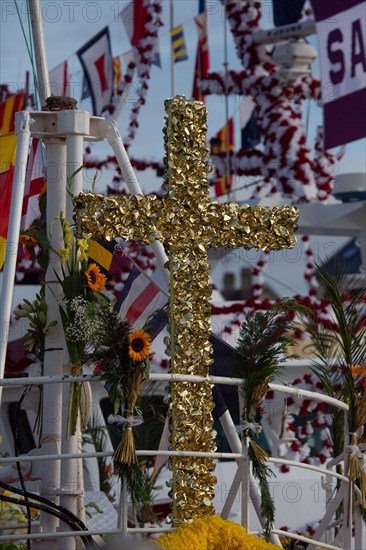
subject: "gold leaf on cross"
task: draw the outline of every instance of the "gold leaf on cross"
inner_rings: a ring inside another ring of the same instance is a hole
[[[271,208],[240,206],[236,203],[224,204],[210,200],[207,179],[209,171],[206,137],[207,110],[203,103],[178,96],[166,102],[167,117],[164,131],[168,192],[160,201],[154,196],[106,196],[81,193],[76,202],[79,229],[85,237],[112,239],[116,237],[149,243],[159,239],[169,246],[170,268],[170,301],[171,373],[208,376],[212,358],[212,348],[209,340],[211,327],[209,267],[207,255],[210,248],[226,247],[235,248],[239,247],[278,250],[294,246],[298,213],[294,207]],[[213,452],[216,448],[211,412],[213,408],[211,383],[175,382],[171,384],[172,448],[176,450]],[[216,478],[212,475],[215,465],[212,458],[173,457],[173,514],[175,523],[215,514],[212,503]]]

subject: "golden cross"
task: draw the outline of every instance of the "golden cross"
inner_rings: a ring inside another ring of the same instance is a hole
[[[154,196],[117,196],[109,197],[82,193],[78,198],[77,207],[80,228],[85,237],[112,239],[116,237],[148,243],[158,239],[168,244],[170,260],[170,297],[171,373],[208,376],[212,357],[212,348],[209,340],[211,324],[210,319],[210,301],[211,291],[209,279],[208,249],[218,247],[239,247],[278,250],[291,247],[296,243],[294,232],[297,227],[297,211],[294,207],[272,208],[241,206],[235,203],[225,204],[210,200],[207,179],[209,170],[206,140],[206,126],[207,110],[203,103],[179,96],[166,101],[166,126],[164,130],[166,175],[169,183],[167,194],[161,201]],[[172,382],[171,402],[172,424],[172,449],[177,450],[202,451],[211,452],[215,450],[215,432],[212,426],[212,387],[208,380],[204,383]],[[215,514],[212,503],[216,478],[211,474],[215,468],[213,458],[173,457],[173,515],[175,523]]]

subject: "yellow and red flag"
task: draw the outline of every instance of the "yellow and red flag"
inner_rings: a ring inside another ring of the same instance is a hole
[[[17,137],[14,133],[15,127],[15,113],[23,109],[24,107],[25,91],[23,90],[18,93],[10,96],[0,104],[0,270],[4,262],[6,250],[6,243],[10,211],[16,152]]]
[[[22,91],[17,94],[11,96],[7,98],[4,102],[0,103],[0,135],[5,135],[15,131],[15,112],[23,110],[24,106],[25,93],[23,89]]]
[[[121,56],[117,56],[113,57],[114,78],[114,87],[116,91],[118,87],[122,82],[122,67]]]
[[[220,151],[223,152],[227,152],[227,146],[231,154],[234,150],[234,122],[233,118],[230,118],[227,124],[223,127],[217,132],[216,137],[221,140]],[[233,182],[233,176],[230,174],[225,174],[218,178],[214,181],[215,195],[217,197],[221,196],[231,191]]]
[[[0,136],[0,211],[0,270],[4,262],[6,250],[6,243],[10,211],[15,162],[17,138],[15,134]]]

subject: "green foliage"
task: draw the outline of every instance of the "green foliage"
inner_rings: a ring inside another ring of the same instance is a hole
[[[296,314],[301,317],[310,312],[303,306],[294,300],[283,299],[272,306],[270,310],[263,312],[259,311],[248,315],[241,325],[237,348],[238,359],[237,364],[238,375],[245,379],[242,388],[245,406],[245,413],[247,417],[252,415],[252,409],[258,408],[269,383],[284,368],[286,360],[297,357],[293,355],[286,355],[288,347],[297,345],[291,333],[298,327],[298,322],[294,319]]]
[[[139,400],[140,413],[144,419],[144,423],[134,429],[136,449],[157,449],[159,445],[165,422],[167,407],[163,402],[162,398],[156,395],[155,390],[157,383],[149,381],[144,383],[144,388]],[[139,457],[141,462],[145,461],[149,467],[153,465],[154,461],[154,457],[147,457]]]
[[[39,197],[39,206],[41,215],[39,219],[35,220],[27,230],[21,232],[21,237],[27,241],[27,237],[31,237],[32,240],[36,239],[36,244],[25,244],[28,251],[33,261],[37,261],[44,272],[46,272],[49,261],[49,242],[47,234],[46,215],[47,193],[41,193]]]
[[[57,324],[57,320],[52,320],[47,324],[46,320],[47,310],[47,304],[45,298],[45,290],[43,286],[32,303],[28,300],[24,299],[22,304],[19,309],[14,310],[14,315],[18,318],[24,318],[28,320],[29,324],[23,339],[26,350],[35,354],[39,361],[43,364],[44,356],[44,349],[45,335],[49,333],[52,328]]]
[[[143,515],[145,521],[155,521],[156,519],[153,509],[152,494],[153,485],[150,480],[147,471],[141,468],[139,463],[127,464],[118,461],[114,461],[114,472],[127,484],[127,488],[131,498],[132,510],[133,516],[141,520],[141,516]]]
[[[238,375],[244,379],[241,389],[244,402],[242,417],[244,423],[256,423],[261,403],[271,381],[281,372],[285,365],[285,361],[296,356],[287,354],[288,347],[296,344],[291,333],[298,328],[298,323],[295,319],[296,314],[299,319],[306,314],[310,315],[309,310],[294,300],[283,299],[274,304],[269,311],[250,313],[241,325],[237,348],[238,359],[237,364]],[[261,494],[261,512],[266,521],[265,528],[265,537],[268,541],[273,525],[275,516],[274,503],[270,493],[268,478],[274,474],[265,463],[267,454],[251,439],[248,446],[248,454],[252,463],[254,477],[258,480]],[[243,432],[243,438],[253,438],[255,430],[250,427],[246,427]]]
[[[0,550],[25,550],[27,546],[26,547],[26,543],[20,543],[4,542],[0,542]]]
[[[248,454],[252,463],[253,473],[254,477],[258,480],[261,498],[261,514],[266,520],[264,528],[264,535],[267,542],[269,540],[271,532],[275,519],[275,506],[274,501],[270,493],[268,479],[275,476],[271,469],[259,460],[253,451],[251,446],[249,444],[248,450]]]
[[[361,413],[365,408],[364,374],[355,375],[355,366],[360,366],[364,363],[366,355],[366,326],[362,326],[362,303],[364,305],[365,290],[352,291],[350,282],[340,265],[335,276],[327,272],[322,265],[317,265],[317,271],[320,284],[327,298],[331,303],[333,315],[331,328],[324,326],[316,316],[309,318],[306,325],[306,329],[310,334],[315,350],[316,358],[312,366],[312,370],[318,377],[322,383],[325,391],[329,396],[343,401],[349,405],[349,432],[356,432],[365,419],[365,415]],[[342,412],[332,407],[331,412],[333,417],[332,430],[335,457],[343,451],[344,439],[344,416]]]
[[[88,355],[91,360],[95,362],[100,362],[100,369],[105,373],[107,382],[116,383],[124,376],[125,371],[124,367],[129,359],[129,347],[130,325],[111,306],[108,302],[97,302],[88,304],[86,313],[88,321],[92,330],[83,333],[85,337],[85,344],[89,351]]]
[[[92,515],[89,511],[89,509],[92,509],[96,511],[97,513],[102,514],[103,512],[101,508],[97,506],[97,504],[96,503],[91,501],[85,505],[85,511],[86,515],[90,518],[92,517]]]
[[[108,428],[97,423],[95,418],[92,418],[83,434],[83,440],[88,443],[92,443],[94,445],[96,452],[101,452],[105,450]],[[114,502],[114,496],[111,491],[111,484],[110,482],[112,474],[112,465],[108,461],[108,457],[99,456],[97,459],[99,478],[100,490],[106,494],[110,501]]]

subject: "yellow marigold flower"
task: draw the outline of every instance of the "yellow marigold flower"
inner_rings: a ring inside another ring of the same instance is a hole
[[[77,242],[77,244],[79,252],[79,259],[82,263],[88,260],[88,249],[89,248],[88,241],[83,239],[78,239]]]
[[[104,288],[107,280],[105,275],[101,273],[99,267],[94,263],[92,263],[87,270],[85,274],[89,288],[94,291],[102,291]]]
[[[63,264],[69,259],[70,249],[71,248],[62,247],[58,249],[57,248],[57,253],[60,257],[61,259],[61,263]]]
[[[135,331],[131,334],[130,339],[129,354],[132,360],[137,361],[142,361],[148,357],[150,351],[151,343],[151,338],[144,330],[140,329]]]
[[[241,550],[245,549],[249,550],[274,550],[279,548],[279,547],[247,533],[245,529],[239,525],[229,520],[224,520],[218,516],[194,520],[193,522],[184,524],[173,532],[168,534],[163,535],[154,541],[166,550]]]
[[[38,243],[37,239],[32,235],[26,234],[20,234],[19,239],[19,243],[27,247],[33,247],[37,245]]]

